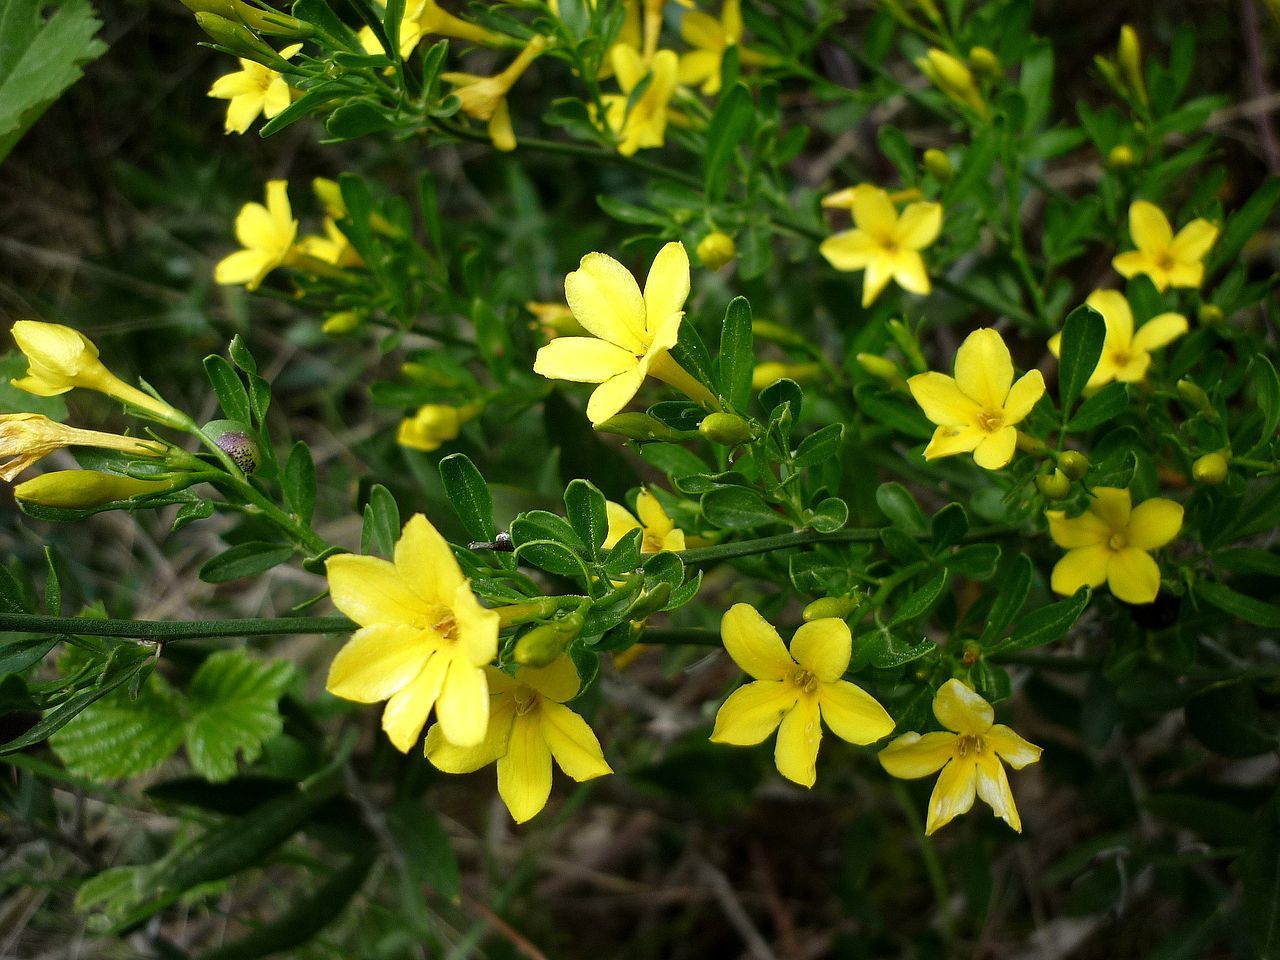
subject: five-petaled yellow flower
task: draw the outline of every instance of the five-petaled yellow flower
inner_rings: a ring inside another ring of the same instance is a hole
[[[1096,497],[1086,512],[1077,517],[1068,518],[1063,511],[1046,511],[1050,533],[1056,544],[1068,551],[1055,565],[1051,578],[1052,589],[1059,594],[1070,595],[1083,586],[1097,587],[1107,582],[1112,594],[1128,604],[1146,604],[1155,600],[1160,587],[1160,569],[1149,553],[1171,542],[1180,531],[1184,513],[1182,505],[1168,499],[1152,498],[1132,508],[1129,489],[1097,487],[1092,491]]]
[[[474,404],[459,407],[437,404],[425,404],[418,409],[413,417],[402,419],[397,432],[397,443],[403,446],[429,452],[458,437],[462,425],[477,415],[481,409],[480,405]]]
[[[281,74],[257,62],[240,58],[241,70],[218,78],[207,93],[209,97],[228,100],[224,132],[244,134],[260,114],[268,120],[279,114],[292,102],[292,91]],[[281,50],[278,54],[286,61],[302,50],[302,44],[296,44]]]
[[[620,136],[617,149],[622,156],[631,156],[640,149],[661,147],[664,143],[669,103],[677,85],[678,62],[675,51],[658,50],[647,64],[633,47],[619,43],[610,48],[609,59],[622,92],[618,94],[608,94],[601,97],[605,110],[605,117],[611,129]],[[631,94],[650,73],[650,82],[637,99],[631,103]]]
[[[1086,303],[1102,314],[1106,329],[1102,354],[1094,371],[1086,385],[1086,389],[1093,390],[1113,381],[1130,383],[1143,381],[1151,361],[1151,351],[1164,346],[1186,333],[1189,324],[1184,316],[1170,312],[1152,318],[1135,332],[1132,310],[1124,295],[1115,290],[1096,290],[1087,298]],[[1059,354],[1061,333],[1051,337],[1048,345],[1055,357]]]
[[[164,455],[165,445],[152,441],[71,427],[39,414],[30,413],[0,414],[0,458],[9,458],[0,467],[0,479],[9,482],[26,469],[54,451],[70,446],[89,446],[152,458]]]
[[[828,617],[802,625],[793,636],[789,652],[775,629],[749,604],[735,604],[722,618],[722,639],[729,656],[754,680],[735,691],[720,708],[710,740],[735,745],[753,745],[762,742],[776,729],[775,763],[782,776],[809,788],[816,781],[816,762],[824,721],[840,739],[863,746],[883,738],[893,730],[895,722],[874,698],[842,677],[850,662],[852,647],[851,631],[843,620]]]
[[[1218,227],[1200,217],[1185,225],[1175,236],[1168,219],[1158,207],[1147,201],[1134,201],[1129,210],[1129,226],[1131,238],[1138,249],[1119,254],[1112,261],[1113,266],[1122,276],[1129,278],[1141,273],[1147,274],[1160,292],[1170,288],[1198,288],[1203,281],[1204,269],[1203,259],[1217,238]]]
[[[881,751],[878,758],[887,772],[901,779],[918,779],[941,771],[930,798],[925,835],[929,835],[972,808],[976,794],[1016,831],[1021,832],[1021,822],[1002,762],[1018,770],[1038,761],[1043,750],[1027,741],[1004,724],[994,724],[994,712],[990,704],[961,681],[951,678],[938,690],[933,703],[933,714],[948,732],[906,733],[896,738]]]
[[[502,37],[445,11],[433,0],[413,0],[405,5],[399,30],[399,45],[402,58],[407,58],[426,35],[434,35],[465,40],[482,45],[494,45],[502,42]],[[372,30],[366,26],[360,31],[359,38],[364,49],[371,54],[380,54],[385,52]]]
[[[179,428],[190,426],[190,420],[171,406],[122,381],[99,360],[97,347],[81,333],[65,325],[36,321],[16,321],[11,332],[19,348],[26,356],[29,366],[26,377],[11,379],[12,385],[29,393],[45,397],[59,395],[77,387],[101,392],[154,419]]]
[[[982,328],[970,334],[957,351],[953,378],[937,372],[929,372],[911,377],[908,382],[911,393],[927,417],[938,427],[923,454],[926,460],[973,451],[976,464],[986,469],[995,470],[1006,466],[1012,459],[1017,440],[1016,425],[1024,419],[1045,392],[1044,378],[1038,370],[1030,370],[1015,382],[1011,355],[1002,338],[994,329]]]
[[[358,252],[331,217],[326,217],[324,223],[325,235],[309,235],[300,239],[294,248],[297,254],[315,259],[321,263],[341,269],[363,267],[363,261]],[[304,260],[298,264],[305,269],[306,265]]]
[[[487,123],[491,142],[500,151],[513,151],[517,145],[506,95],[547,45],[547,39],[541,36],[534,36],[508,67],[496,75],[488,77],[459,72],[446,72],[440,76],[456,88],[451,93],[460,99],[462,113]]]
[[[244,285],[248,291],[254,291],[271,271],[287,262],[292,251],[299,223],[294,219],[287,193],[287,181],[273,180],[266,183],[266,206],[253,202],[244,205],[236,218],[235,235],[243,248],[229,255],[215,266],[215,279],[217,283],[227,285]]]
[[[768,62],[766,57],[741,45],[743,25],[739,0],[723,0],[720,21],[698,10],[685,13],[681,22],[681,36],[693,49],[679,56],[678,77],[680,83],[686,85],[701,84],[701,92],[712,97],[719,92],[721,85],[721,68],[724,52],[731,46],[737,46],[741,66],[761,66]]]
[[[690,265],[683,244],[671,241],[660,250],[649,271],[643,293],[632,274],[618,261],[603,253],[590,253],[582,258],[579,268],[565,277],[565,297],[574,318],[592,337],[558,337],[538,351],[533,370],[546,378],[599,384],[588,402],[587,415],[593,424],[601,424],[622,410],[635,395],[647,374],[651,375],[681,390],[697,402],[714,405],[714,397],[667,354],[677,341],[684,305],[690,289]]]
[[[891,280],[910,292],[922,295],[929,294],[931,287],[924,261],[919,252],[934,242],[940,232],[942,221],[942,205],[932,202],[915,202],[907,206],[900,217],[887,191],[873,185],[863,184],[853,188],[849,198],[855,229],[838,233],[821,242],[820,253],[839,271],[865,270],[862,303],[863,308],[870,306]]]
[[[457,774],[469,773],[496,761],[499,793],[516,823],[526,822],[543,809],[550,795],[553,757],[564,773],[579,783],[612,773],[597,738],[585,721],[563,704],[577,696],[581,682],[571,659],[563,656],[544,668],[522,667],[514,678],[493,667],[486,668],[489,687],[493,695],[487,732],[481,744],[464,749],[449,742],[438,724],[432,726],[426,737],[426,757],[441,771]]]
[[[619,504],[611,501],[607,502],[608,533],[603,546],[609,549],[633,529],[642,528],[641,553],[649,554],[664,551],[680,551],[686,548],[684,532],[676,527],[656,497],[645,488],[637,495],[636,510],[638,517]]]
[[[333,605],[361,627],[335,657],[329,672],[326,688],[339,697],[367,704],[387,700],[381,725],[395,747],[404,752],[415,746],[433,706],[444,735],[457,746],[474,746],[483,741],[489,718],[489,690],[484,668],[496,656],[499,615],[481,606],[444,537],[420,514],[409,519],[394,550],[394,564],[376,557],[339,554],[325,562]]]

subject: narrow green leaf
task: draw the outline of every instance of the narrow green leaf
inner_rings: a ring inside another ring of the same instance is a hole
[[[948,582],[948,571],[944,569],[936,574],[933,578],[911,593],[899,607],[887,626],[891,628],[918,618],[928,613],[941,598]]]
[[[744,297],[736,297],[727,307],[721,332],[717,368],[721,397],[739,412],[745,411],[749,402],[754,361],[751,307]]]
[[[1210,256],[1208,272],[1213,273],[1225,266],[1234,263],[1247,242],[1258,233],[1274,208],[1280,200],[1280,177],[1271,177],[1251,195],[1249,200],[1228,220],[1224,230]]]
[[[705,161],[704,189],[709,201],[716,200],[723,195],[728,183],[735,154],[739,146],[750,134],[755,118],[755,111],[750,92],[744,84],[738,83],[723,93],[708,127]]]
[[[201,568],[198,574],[199,578],[208,583],[222,583],[259,574],[289,560],[294,555],[294,546],[258,541],[251,541],[234,546],[207,561]]]
[[[243,380],[231,365],[223,358],[215,354],[204,357],[204,369],[218,399],[220,407],[227,419],[237,420],[246,425],[251,421],[249,396]]]
[[[1259,812],[1249,845],[1240,863],[1240,874],[1243,882],[1245,910],[1249,935],[1259,960],[1274,960],[1280,956],[1280,793],[1276,793]]]
[[[1196,597],[1204,600],[1216,608],[1252,624],[1273,629],[1280,629],[1280,606],[1255,599],[1220,583],[1208,582],[1200,582],[1195,585],[1194,592]]]
[[[1030,558],[1025,554],[1019,554],[1008,573],[995,592],[995,600],[987,617],[987,621],[982,633],[982,641],[985,646],[992,638],[1001,636],[1020,611],[1025,603],[1030,591],[1033,570]]]
[[[1128,407],[1128,392],[1126,383],[1114,382],[1104,387],[1097,393],[1085,400],[1070,421],[1069,428],[1072,432],[1083,432],[1112,421]]]
[[[305,524],[310,524],[314,512],[317,490],[316,470],[309,447],[304,441],[299,440],[294,445],[286,462],[283,477],[283,491],[287,502],[292,512]]]
[[[1065,320],[1061,336],[1059,359],[1059,390],[1060,402],[1064,415],[1083,390],[1086,383],[1092,375],[1101,356],[1106,330],[1105,321],[1100,313],[1088,305],[1082,305],[1071,312]]]
[[[1091,595],[1089,587],[1083,587],[1072,596],[1038,609],[1024,617],[1006,641],[992,649],[990,653],[1002,653],[1042,646],[1055,642],[1064,636],[1087,606]]]
[[[399,537],[401,528],[399,509],[396,500],[387,488],[376,483],[370,490],[368,500],[364,508],[361,547],[362,554],[375,554],[389,559],[393,556],[394,546]]]
[[[443,458],[439,464],[441,480],[450,503],[468,535],[478,541],[492,542],[498,533],[493,518],[492,498],[488,486],[472,461],[463,454],[456,453]]]

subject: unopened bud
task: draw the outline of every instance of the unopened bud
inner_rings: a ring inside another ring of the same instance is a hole
[[[982,654],[982,649],[979,643],[973,640],[968,640],[963,644],[962,653],[962,662],[964,666],[971,667],[978,662]]]
[[[1036,476],[1035,481],[1036,487],[1045,498],[1052,501],[1060,500],[1068,496],[1070,492],[1071,481],[1060,469],[1056,469],[1050,474],[1040,474]]]
[[[1122,96],[1126,87],[1114,62],[1100,55],[1094,55],[1094,65],[1106,84]]]
[[[700,262],[709,269],[718,270],[733,260],[736,255],[736,247],[733,238],[719,230],[707,234],[698,244],[696,251]]]
[[[202,30],[218,44],[238,55],[261,64],[277,71],[294,69],[277,52],[242,24],[214,14],[201,12],[196,14],[195,19]]]
[[[1058,469],[1070,480],[1074,481],[1082,479],[1088,472],[1090,468],[1090,462],[1086,456],[1074,450],[1066,450],[1058,458]]]
[[[1210,327],[1216,327],[1221,325],[1225,319],[1225,315],[1223,310],[1215,304],[1206,303],[1200,305],[1197,311],[1197,321],[1201,326]]]
[[[1208,486],[1215,486],[1221,484],[1227,479],[1229,466],[1229,459],[1222,451],[1208,453],[1200,457],[1193,463],[1192,470],[1193,479],[1200,484]]]
[[[1114,170],[1124,170],[1133,166],[1136,158],[1132,149],[1123,143],[1112,148],[1107,155],[1107,166]]]
[[[862,606],[863,598],[860,594],[841,597],[827,597],[818,599],[808,604],[802,612],[802,619],[807,623],[815,620],[826,619],[846,619],[858,610]]]
[[[327,317],[323,322],[321,329],[324,334],[330,336],[341,336],[353,332],[361,326],[364,320],[363,315],[353,310],[336,312]]]
[[[202,432],[218,446],[246,474],[255,472],[261,461],[261,451],[248,426],[239,421],[223,419],[211,421],[203,427]]]
[[[1176,389],[1179,396],[1183,401],[1200,413],[1213,421],[1217,421],[1217,412],[1206,392],[1197,384],[1190,380],[1182,379],[1176,383]]]
[[[752,388],[757,391],[762,390],[781,379],[790,379],[800,384],[813,382],[822,376],[822,366],[817,363],[790,364],[772,361],[768,361],[756,365],[753,370],[752,379]]]
[[[15,486],[12,493],[20,503],[62,509],[90,509],[114,502],[128,500],[145,495],[170,492],[189,483],[180,477],[161,480],[147,480],[90,470],[65,470],[45,473]]]
[[[864,371],[895,389],[905,390],[907,386],[896,363],[878,355],[867,353],[858,353],[855,358]]]
[[[980,46],[975,46],[969,51],[968,60],[969,67],[979,76],[992,81],[1000,79],[1003,75],[1003,69],[997,56],[990,49]]]
[[[298,39],[310,37],[317,33],[314,24],[271,10],[267,10],[236,0],[180,0],[194,14],[205,13],[215,15],[233,22],[239,22],[258,33]]]
[[[678,430],[647,414],[639,413],[621,413],[595,426],[596,432],[607,433],[638,441],[679,441],[693,438],[697,435],[692,431]]]
[[[1138,99],[1144,103],[1148,100],[1143,76],[1140,43],[1136,32],[1131,25],[1125,24],[1121,29],[1116,58],[1120,71],[1129,87]]]
[[[517,640],[513,653],[514,660],[522,666],[537,667],[547,666],[556,660],[566,649],[571,641],[578,636],[584,622],[584,614],[576,612],[558,620],[540,625],[527,632]]]
[[[953,174],[953,165],[945,152],[936,148],[928,148],[923,155],[923,165],[927,172],[943,183],[949,182]]]
[[[713,442],[728,446],[735,446],[754,438],[755,432],[750,424],[740,416],[725,412],[716,412],[705,417],[699,425],[698,432]]]

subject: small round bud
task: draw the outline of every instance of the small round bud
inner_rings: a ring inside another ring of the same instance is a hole
[[[1124,170],[1133,166],[1136,158],[1132,149],[1127,145],[1121,144],[1112,148],[1107,155],[1107,166],[1114,170]]]
[[[733,260],[736,255],[736,246],[732,237],[720,231],[713,231],[702,238],[696,249],[697,255],[701,263],[710,270],[718,270]]]
[[[895,388],[905,388],[906,384],[897,365],[893,362],[883,357],[868,353],[857,353],[856,358],[859,365],[870,375]]]
[[[964,666],[971,667],[978,662],[982,653],[982,648],[975,640],[968,640],[963,644],[962,655],[962,662]]]
[[[802,612],[802,618],[806,623],[816,620],[833,618],[838,619],[846,619],[862,605],[863,598],[858,595],[840,597],[827,597],[816,600],[807,605]]]
[[[1221,325],[1225,319],[1224,311],[1219,307],[1213,304],[1203,304],[1198,308],[1197,315],[1197,321],[1201,326],[1210,327],[1216,327]]]
[[[324,76],[328,79],[334,80],[342,78],[346,72],[345,66],[335,60],[330,60],[325,62],[323,69]]]
[[[1221,484],[1227,479],[1229,464],[1228,457],[1219,451],[1206,454],[1197,459],[1192,465],[1192,475],[1195,482],[1208,486],[1215,486]]]
[[[245,474],[254,473],[261,462],[261,451],[248,426],[238,420],[212,420],[201,429]]]
[[[1074,450],[1063,451],[1058,460],[1058,469],[1070,480],[1074,481],[1082,479],[1088,472],[1090,468],[1090,462],[1086,456]]]
[[[1071,482],[1061,470],[1055,469],[1052,474],[1041,474],[1036,476],[1035,481],[1036,487],[1045,498],[1052,501],[1060,500],[1069,495]]]
[[[975,46],[969,51],[968,62],[970,67],[978,75],[989,80],[998,80],[1003,74],[1003,69],[997,56],[990,49],[980,46]]]
[[[713,442],[728,446],[735,446],[754,438],[755,433],[750,423],[735,414],[718,412],[708,415],[699,425],[698,431],[705,437]]]
[[[930,148],[923,153],[923,165],[927,172],[943,183],[949,182],[953,174],[953,166],[947,154],[940,149]]]

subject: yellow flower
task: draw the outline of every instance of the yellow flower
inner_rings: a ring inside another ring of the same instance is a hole
[[[754,746],[778,729],[774,761],[782,776],[810,788],[816,780],[816,760],[822,733],[822,720],[840,739],[863,746],[890,734],[895,722],[877,701],[856,685],[841,679],[851,660],[851,631],[843,619],[827,618],[807,622],[795,632],[788,651],[775,629],[750,604],[735,604],[722,618],[722,639],[729,656],[754,680],[735,691],[720,708],[710,740],[719,743]]]
[[[274,269],[286,263],[292,250],[299,223],[293,217],[287,193],[287,181],[273,180],[266,183],[266,206],[253,202],[244,205],[236,219],[235,228],[236,237],[243,248],[229,255],[215,266],[215,281],[224,285],[244,285],[248,291],[255,291],[266,276]]]
[[[928,460],[972,451],[977,465],[994,471],[1006,466],[1012,458],[1017,440],[1015,425],[1023,420],[1046,391],[1040,371],[1033,369],[1014,382],[1014,369],[1008,348],[996,330],[983,328],[970,333],[957,351],[953,378],[937,372],[929,372],[911,377],[906,383],[927,418],[938,426],[923,455]]]
[[[254,61],[240,58],[241,70],[218,78],[207,93],[209,97],[228,100],[224,132],[244,134],[259,115],[270,120],[288,107],[292,98],[292,90],[279,73]],[[281,58],[288,60],[301,50],[303,44],[296,44],[279,51]]]
[[[30,413],[0,414],[0,457],[11,458],[0,467],[0,478],[9,483],[24,470],[52,452],[70,446],[89,446],[148,457],[162,456],[166,450],[163,444],[124,436],[74,428],[50,419],[42,415]]]
[[[50,507],[68,509],[90,509],[112,502],[132,499],[136,497],[169,492],[185,484],[183,479],[147,480],[91,470],[67,470],[45,473],[15,486],[13,490],[14,497],[21,502]]]
[[[480,605],[444,537],[420,514],[409,519],[395,548],[393,563],[374,557],[343,554],[330,557],[325,564],[333,604],[360,627],[334,658],[325,687],[336,696],[366,704],[387,700],[381,725],[395,747],[405,753],[416,743],[432,707],[449,741],[460,746],[477,746],[484,738],[489,718],[489,689],[483,667],[496,656],[499,615]]]
[[[989,116],[987,107],[968,67],[955,57],[937,48],[930,48],[925,55],[916,59],[915,63],[921,71],[942,93],[955,102],[973,109],[978,115],[985,119]]]
[[[516,58],[505,70],[491,77],[486,77],[460,72],[446,72],[441,75],[444,80],[456,86],[452,92],[461,102],[461,111],[467,115],[487,123],[491,141],[500,151],[511,151],[517,147],[506,95],[531,64],[547,47],[547,39],[541,36],[534,36]]]
[[[714,397],[671,358],[667,351],[676,344],[684,305],[690,289],[690,268],[687,254],[681,242],[670,242],[661,249],[650,268],[643,294],[631,273],[620,262],[602,253],[590,253],[582,258],[579,269],[565,276],[565,295],[572,314],[591,337],[558,337],[538,351],[533,370],[546,378],[600,384],[590,398],[586,412],[593,425],[603,423],[622,410],[635,395],[647,375],[652,375],[683,391],[697,402],[714,405]]]
[[[621,505],[611,501],[607,502],[608,533],[603,545],[607,549],[612,547],[625,535],[634,529],[642,529],[641,553],[651,554],[663,551],[680,551],[686,549],[685,534],[674,525],[656,497],[646,489],[642,489],[637,498],[636,509],[639,519]]]
[[[426,756],[433,765],[447,773],[469,773],[496,761],[499,793],[516,823],[527,822],[544,808],[550,794],[553,757],[563,772],[579,783],[612,773],[597,738],[585,721],[563,704],[578,695],[580,680],[571,659],[563,656],[544,668],[522,667],[514,678],[494,668],[486,668],[489,687],[493,695],[487,731],[482,743],[465,749],[449,742],[440,724],[433,725],[426,735]]]
[[[1161,292],[1172,286],[1176,288],[1198,288],[1203,281],[1204,269],[1203,259],[1217,238],[1219,228],[1200,217],[1185,225],[1175,236],[1166,215],[1152,203],[1140,200],[1134,202],[1129,209],[1129,227],[1131,238],[1138,249],[1119,254],[1112,261],[1113,267],[1126,279],[1145,272]]]
[[[647,67],[638,50],[623,44],[615,44],[608,55],[622,93],[605,95],[601,98],[605,108],[605,117],[611,129],[620,135],[617,150],[622,156],[631,156],[641,149],[661,147],[664,143],[669,103],[676,89],[677,75],[677,57],[674,51],[664,50],[655,52]],[[651,73],[650,82],[638,99],[631,103],[631,92]]]
[[[413,417],[402,420],[397,433],[397,443],[402,446],[430,452],[457,438],[461,425],[480,413],[480,406],[475,404],[459,407],[436,404],[427,404],[420,407]]]
[[[541,332],[546,339],[550,340],[559,336],[572,335],[579,335],[587,333],[574,318],[571,311],[566,303],[550,301],[527,301],[523,306],[536,318],[529,328]]]
[[[12,334],[19,348],[27,357],[29,368],[25,377],[11,380],[13,386],[38,396],[56,396],[78,387],[101,392],[120,401],[125,405],[171,426],[184,428],[190,425],[190,419],[167,404],[122,381],[107,369],[98,358],[98,348],[79,332],[65,325],[35,321],[16,321],[12,328]]]
[[[358,268],[363,266],[363,261],[359,254],[331,217],[326,217],[324,224],[325,236],[311,235],[300,239],[295,248],[297,253],[339,268]]]
[[[1114,596],[1129,604],[1146,604],[1156,599],[1160,584],[1160,569],[1149,553],[1167,544],[1177,536],[1183,521],[1183,506],[1171,500],[1152,497],[1132,509],[1129,489],[1097,487],[1092,490],[1095,497],[1087,512],[1069,519],[1063,511],[1046,511],[1050,533],[1056,544],[1069,552],[1057,562],[1052,572],[1051,587],[1058,594],[1071,595],[1083,586],[1098,587],[1106,582]]]
[[[399,42],[401,57],[407,58],[426,35],[434,35],[470,41],[482,45],[501,44],[502,37],[445,11],[433,0],[420,0],[405,5],[400,27]],[[366,26],[359,32],[359,39],[364,49],[371,54],[379,54],[385,52],[372,30]]]
[[[1114,380],[1127,383],[1143,381],[1151,361],[1151,351],[1166,345],[1187,332],[1188,322],[1184,316],[1172,312],[1161,314],[1147,322],[1134,334],[1132,309],[1122,293],[1111,290],[1096,290],[1085,302],[1102,314],[1106,329],[1102,353],[1097,366],[1086,384],[1086,389],[1093,390]],[[1054,356],[1059,356],[1061,333],[1050,338],[1048,345]]]
[[[943,209],[940,204],[932,202],[911,203],[899,216],[887,191],[866,184],[853,188],[849,200],[856,229],[838,233],[821,242],[820,253],[839,271],[865,270],[862,307],[869,307],[891,279],[910,292],[922,295],[929,294],[931,286],[920,251],[934,242],[941,229]]]
[[[744,66],[762,66],[768,61],[764,56],[742,46],[743,25],[740,8],[740,0],[723,0],[720,21],[698,10],[685,13],[681,22],[681,36],[693,49],[679,56],[678,82],[687,85],[701,84],[703,94],[713,96],[719,92],[721,84],[721,64],[725,50],[731,46],[738,46],[739,63]]]
[[[916,779],[941,771],[930,799],[925,835],[929,835],[972,808],[976,794],[1016,831],[1021,832],[1021,821],[1001,760],[1017,771],[1039,760],[1042,749],[1028,742],[1004,724],[993,724],[994,712],[990,704],[958,679],[950,679],[938,690],[933,703],[933,714],[948,732],[906,733],[896,738],[881,751],[878,758],[886,771],[897,778]]]
[[[336,221],[349,218],[349,213],[338,182],[330,178],[316,177],[311,181],[314,194],[324,207],[328,217]]]

